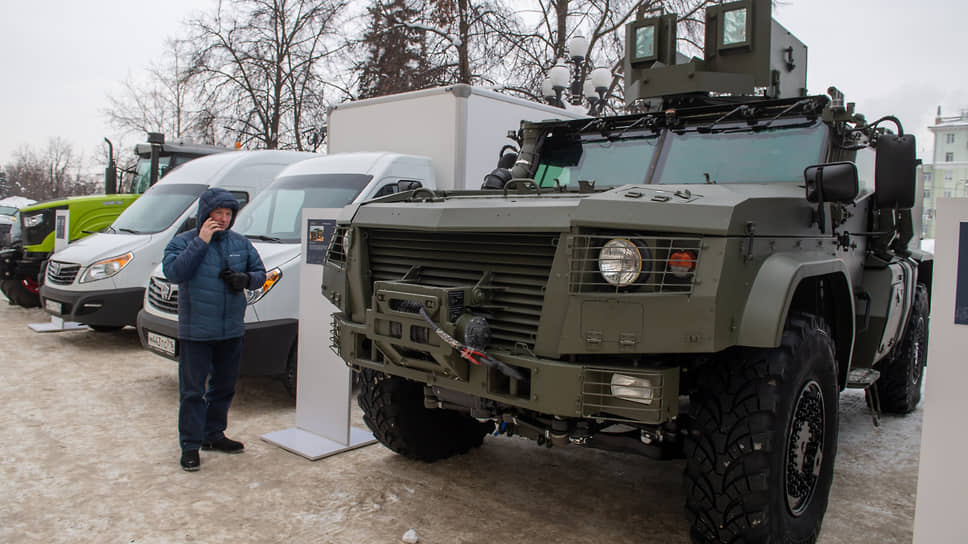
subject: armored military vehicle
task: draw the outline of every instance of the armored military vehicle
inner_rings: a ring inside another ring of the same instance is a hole
[[[926,356],[932,257],[911,248],[916,166],[915,141],[892,116],[868,122],[834,87],[825,95],[805,95],[806,48],[771,18],[770,0],[745,0],[708,7],[704,58],[675,65],[675,15],[636,20],[627,27],[626,100],[642,113],[611,117],[521,124],[517,163],[488,177],[489,192],[416,190],[345,208],[328,252],[322,282],[322,293],[339,308],[332,326],[333,347],[361,376],[359,400],[367,424],[382,444],[405,457],[431,462],[481,446],[485,434],[524,436],[542,445],[576,445],[664,457],[685,456],[685,510],[695,542],[815,542],[828,501],[838,440],[838,396],[847,386],[866,389],[873,409],[906,414],[918,405]]]

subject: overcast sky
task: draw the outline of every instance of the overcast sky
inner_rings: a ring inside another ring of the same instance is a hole
[[[140,76],[150,60],[162,55],[166,38],[184,34],[181,23],[199,8],[213,5],[211,1],[169,0],[163,2],[90,0],[4,1],[0,11],[0,164],[11,162],[14,152],[25,144],[41,150],[52,137],[63,137],[88,158],[100,157],[105,135],[121,145],[120,136],[107,125],[103,112],[107,92],[116,92],[129,74]],[[938,104],[947,116],[968,107],[968,74],[961,35],[968,17],[968,3],[948,0],[780,0],[773,16],[808,46],[808,86],[811,93],[821,93],[834,84],[871,120],[890,113],[899,116],[906,131],[916,133],[923,160],[930,162],[931,137],[926,128],[933,120]],[[141,140],[130,138],[122,143],[130,145]]]

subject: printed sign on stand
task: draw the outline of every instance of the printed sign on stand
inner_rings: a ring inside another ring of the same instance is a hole
[[[69,210],[63,209],[58,209],[55,216],[54,243],[54,253],[55,253],[67,247],[69,243]],[[56,315],[52,315],[49,323],[40,323],[28,324],[29,327],[36,332],[58,332],[74,330],[83,330],[89,327],[73,321],[65,321],[60,315]],[[44,307],[49,311],[60,314],[62,310],[62,304],[55,301],[43,300]]]
[[[330,349],[329,342],[332,314],[338,310],[321,295],[322,264],[340,209],[303,209],[303,232],[302,237],[303,259],[300,272],[298,359],[296,427],[264,434],[261,439],[311,460],[315,460],[374,443],[373,435],[368,430],[350,427],[350,407],[352,391],[351,372],[342,360]]]

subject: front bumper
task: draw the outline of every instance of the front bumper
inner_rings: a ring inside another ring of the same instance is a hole
[[[282,319],[272,321],[245,324],[246,331],[243,338],[242,358],[240,372],[247,376],[271,376],[285,373],[290,351],[295,346],[298,330],[298,319]],[[179,347],[177,319],[166,319],[142,310],[137,315],[137,326],[139,337],[143,347],[166,358],[178,361]],[[153,336],[149,342],[149,333]]]
[[[454,351],[443,358],[439,346],[414,343],[409,340],[411,327],[426,326],[424,322],[397,314],[375,315],[369,310],[368,321],[381,320],[399,322],[403,333],[382,334],[367,324],[348,321],[343,313],[334,315],[333,342],[341,357],[352,365],[369,368],[393,375],[548,415],[659,424],[678,416],[679,366],[631,367],[616,360],[610,362],[606,354],[593,363],[574,363],[540,357],[525,350],[488,350],[488,355],[517,369],[526,379],[520,380],[508,377],[496,368],[469,364]],[[652,384],[652,401],[648,404],[628,401],[612,395],[610,384],[614,374],[647,380]],[[434,352],[432,357],[420,356]]]
[[[93,291],[70,291],[57,289],[46,284],[40,287],[41,304],[47,313],[88,325],[112,327],[129,325],[136,326],[137,316],[144,300],[144,288],[136,288]]]

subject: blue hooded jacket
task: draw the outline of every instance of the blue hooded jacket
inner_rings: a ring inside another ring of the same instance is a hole
[[[257,289],[263,285],[266,275],[264,266],[256,250],[246,237],[231,230],[239,209],[239,203],[230,192],[220,188],[209,188],[198,199],[197,228],[176,235],[166,247],[163,259],[163,270],[167,279],[179,285],[178,306],[178,337],[183,340],[208,341],[241,337],[244,333],[244,316],[246,301],[244,292],[233,292],[218,275],[227,267],[237,272],[248,272],[249,278],[248,289]],[[232,217],[228,229],[214,232],[208,244],[199,237],[199,230],[211,212],[219,207],[232,209]]]

